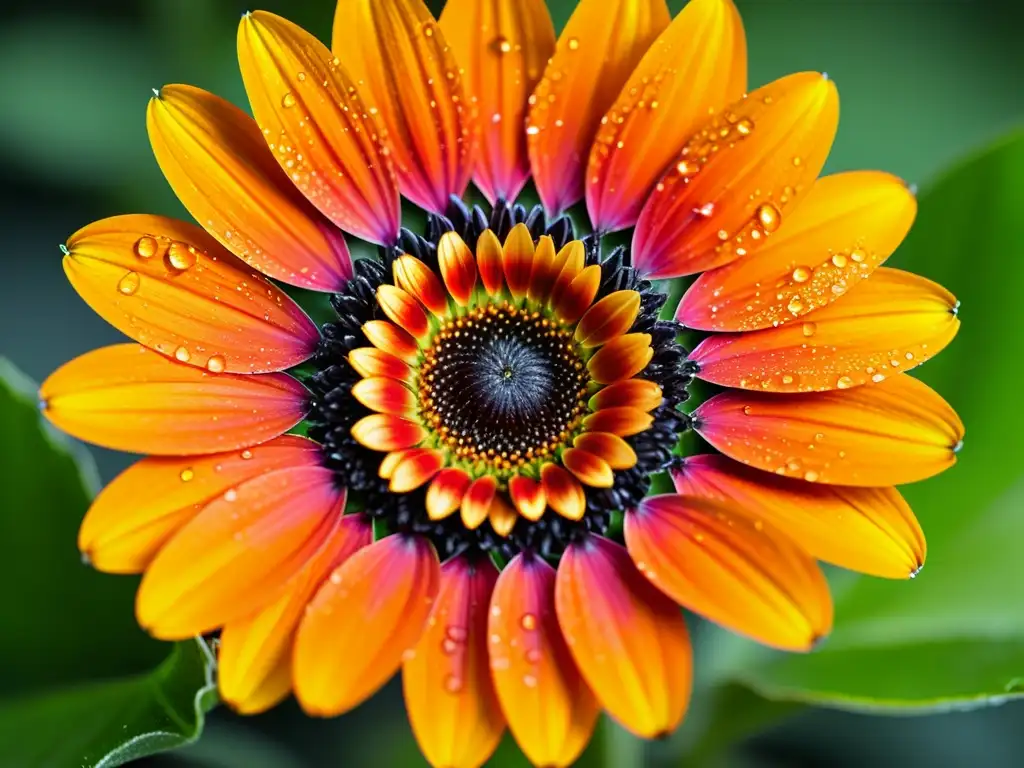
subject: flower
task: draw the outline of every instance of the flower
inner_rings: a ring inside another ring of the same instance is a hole
[[[82,524],[79,547],[101,571],[142,574],[137,619],[154,636],[171,640],[220,631],[218,673],[223,700],[243,713],[265,710],[293,691],[308,713],[334,716],[360,705],[400,668],[411,725],[432,765],[476,766],[488,759],[507,725],[527,756],[538,765],[567,765],[584,749],[601,708],[641,737],[665,735],[681,722],[690,694],[690,646],[679,604],[773,647],[807,652],[832,626],[832,605],[817,559],[882,577],[909,578],[924,564],[925,538],[895,485],[922,480],[954,464],[964,426],[940,396],[905,373],[950,343],[959,325],[954,297],[923,278],[880,266],[906,235],[917,209],[911,190],[887,173],[851,172],[818,178],[838,124],[838,91],[823,74],[797,73],[746,94],[745,33],[731,0],[694,0],[672,21],[662,0],[581,0],[557,42],[543,0],[450,0],[438,22],[420,0],[339,0],[333,52],[286,20],[264,12],[244,15],[237,37],[242,74],[255,119],[199,88],[166,85],[150,102],[146,121],[159,166],[200,227],[158,216],[123,215],[88,225],[69,239],[63,265],[75,289],[97,312],[137,343],[101,348],[64,365],[40,389],[45,414],[65,432],[109,448],[147,455],[101,491]],[[318,328],[279,283],[329,294],[334,315]],[[400,195],[426,212],[426,225],[402,229]],[[344,233],[379,247],[353,264]],[[717,392],[693,408],[688,402],[695,377]],[[666,471],[677,493],[651,496],[652,478]],[[542,206],[515,203],[531,177]],[[676,278],[701,273],[679,302]],[[487,204],[463,202],[471,178]],[[716,450],[693,456],[694,434]],[[701,340],[687,353],[680,332]]]

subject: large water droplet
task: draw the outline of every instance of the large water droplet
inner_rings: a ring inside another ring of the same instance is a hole
[[[195,249],[182,242],[176,241],[169,246],[167,254],[167,260],[172,268],[179,271],[186,271],[196,264],[196,256]]]
[[[757,217],[761,225],[765,231],[770,233],[776,231],[781,224],[781,212],[772,203],[765,203],[758,208],[757,213]]]
[[[282,98],[282,106],[285,108],[290,108],[295,106],[296,102],[296,98],[292,92],[286,92]]]
[[[754,130],[754,122],[748,118],[742,118],[736,125],[736,129],[739,134],[743,136],[747,136]]]
[[[792,273],[792,278],[795,282],[800,283],[806,282],[811,276],[811,270],[805,266],[797,266]]]
[[[837,389],[847,389],[853,387],[855,383],[854,383],[853,379],[848,376],[843,376],[838,379],[837,384]]]
[[[158,244],[155,238],[148,236],[143,236],[135,243],[134,250],[135,254],[139,257],[145,259],[153,257],[156,253],[158,249]]]
[[[816,323],[812,322],[804,322],[802,328],[803,334],[805,337],[809,337],[813,336],[817,329]]]
[[[191,355],[187,348],[183,346],[180,346],[176,348],[174,355],[177,360],[181,362],[186,363],[191,359]]]
[[[219,355],[214,355],[209,358],[206,364],[207,369],[211,372],[216,373],[224,372],[226,366],[225,359]]]
[[[129,296],[135,294],[139,288],[140,284],[140,277],[137,272],[131,271],[123,276],[118,283],[117,288],[120,293]]]
[[[535,629],[537,624],[536,618],[533,614],[527,613],[521,617],[521,625],[524,630],[531,631]]]

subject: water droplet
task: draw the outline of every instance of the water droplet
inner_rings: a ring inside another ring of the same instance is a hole
[[[832,264],[838,268],[842,268],[846,266],[848,262],[846,254],[837,253],[832,256],[831,259]]]
[[[135,244],[134,251],[138,257],[146,259],[153,257],[156,253],[158,249],[158,244],[155,238],[148,236],[142,236]]]
[[[456,694],[462,691],[463,687],[463,681],[458,675],[451,674],[446,677],[444,684],[445,690],[450,693]]]
[[[503,54],[511,52],[513,47],[510,41],[505,36],[498,36],[491,42],[491,47],[494,52],[499,54]]]
[[[123,276],[118,283],[117,287],[119,292],[129,296],[135,294],[139,288],[140,284],[140,277],[137,272],[131,271]]]
[[[180,346],[176,348],[174,355],[177,360],[181,362],[186,363],[191,359],[191,355],[187,348],[183,346]]]
[[[224,496],[224,500],[230,502],[234,502],[237,498],[237,491],[234,489],[230,489],[225,492]]]
[[[813,470],[809,470],[804,473],[804,480],[808,482],[814,482],[818,481],[819,477],[819,473]]]
[[[859,249],[853,250],[850,254],[850,258],[855,262],[860,263],[864,262],[865,258],[865,253]]]
[[[527,674],[523,678],[523,684],[529,688],[533,688],[537,686],[538,682],[536,676]]]
[[[846,290],[846,286],[842,283],[836,283],[831,286],[832,293],[838,296],[843,294]]]
[[[306,77],[306,73],[299,71],[296,76],[298,81],[301,82],[305,81]]]
[[[244,449],[240,455],[243,460],[247,460],[252,459],[253,455],[252,451],[248,449]]]
[[[729,232],[723,229],[718,231],[717,235],[719,239],[723,241],[728,240],[729,236]]]
[[[792,164],[797,167],[801,165],[802,163],[802,158],[799,156],[794,156],[792,159]]]
[[[296,103],[296,99],[293,93],[289,91],[283,95],[281,103],[284,108],[290,108],[294,107]]]
[[[698,165],[687,162],[686,160],[682,160],[676,165],[677,172],[683,175],[690,175],[695,174],[699,169]]]
[[[190,466],[181,470],[179,477],[182,482],[190,482],[194,477],[194,471]]]
[[[167,254],[167,259],[171,267],[179,271],[186,271],[196,264],[196,256],[195,249],[182,242],[176,241],[169,246]]]
[[[569,50],[574,50],[572,51],[578,50],[580,43],[579,39],[575,37],[568,38],[568,46]]]
[[[442,642],[442,651],[447,655],[451,655],[455,653],[458,648],[458,644],[450,638],[445,638]]]
[[[694,212],[706,218],[712,216],[715,210],[715,206],[713,202],[709,202],[704,204],[698,208],[693,208]]]
[[[209,371],[215,373],[219,373],[224,371],[226,365],[225,360],[222,356],[214,355],[207,360],[206,366]]]
[[[806,282],[811,276],[811,270],[805,266],[797,266],[792,273],[792,278],[795,282],[800,283]]]
[[[792,375],[787,374],[782,376],[782,384],[788,385],[793,383],[794,379]]]
[[[527,613],[522,616],[520,624],[524,630],[531,631],[535,629],[537,624],[536,618],[533,614]]]
[[[854,381],[848,376],[843,376],[838,379],[837,384],[837,389],[846,389],[850,388],[854,386]]]
[[[797,315],[805,308],[802,300],[798,295],[794,295],[790,300],[787,306],[787,308],[792,315]]]
[[[769,233],[776,231],[781,224],[781,212],[772,203],[767,203],[760,206],[757,211],[757,217],[765,231]]]
[[[754,123],[748,118],[742,118],[736,125],[736,129],[739,134],[743,136],[749,135],[754,130]]]
[[[809,337],[813,336],[817,328],[816,323],[812,322],[805,322],[802,327],[803,334],[805,337]]]

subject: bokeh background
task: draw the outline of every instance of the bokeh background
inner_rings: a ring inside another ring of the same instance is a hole
[[[196,0],[35,0],[4,3],[0,22],[0,353],[38,382],[65,360],[120,337],[76,297],[62,274],[58,244],[84,223],[117,213],[149,212],[188,217],[164,182],[149,149],[143,115],[151,89],[173,81],[196,84],[246,105],[234,55],[236,22],[242,12],[259,7],[286,15],[328,41],[334,3],[327,0]],[[881,167],[927,189],[948,168],[1024,123],[1024,56],[1014,4],[968,0],[737,0],[747,28],[752,88],[794,70],[825,70],[838,83],[842,107],[840,130],[826,171]],[[702,757],[688,757],[671,743],[643,758],[648,764],[767,766],[1020,766],[1024,760],[1024,702],[970,712],[891,718],[793,706],[768,714],[762,728]],[[422,765],[408,730],[397,686],[392,685],[359,711],[334,721],[308,721],[290,702],[270,714],[242,721],[219,708],[210,716],[201,742],[181,752],[150,759],[151,765],[224,767]],[[981,215],[978,246],[937,251],[934,271],[918,257],[913,267],[931,277],[957,276],[950,290],[1011,299],[1024,282],[1019,236],[1002,238],[1008,251],[988,243]],[[77,613],[84,626],[119,614],[130,621],[130,590],[98,617],[83,599],[42,577],[32,582],[19,600],[52,602],[52,611]],[[141,665],[160,658],[166,650],[145,644],[142,649],[96,648],[60,672],[85,681],[133,653]],[[956,345],[977,344],[976,355],[1021,356],[1022,322],[961,334]],[[76,639],[35,624],[24,626],[0,608],[0,633],[22,633],[42,655],[57,657]],[[986,482],[977,472],[916,508],[928,533],[930,515],[973,503],[967,482]],[[5,695],[55,672],[20,669],[18,658],[0,658]],[[0,512],[45,528],[50,509],[7,496]],[[94,449],[103,481],[128,464],[126,458]],[[1020,454],[1021,439],[1008,431],[984,437]],[[573,7],[569,0],[549,0],[558,27]],[[17,592],[16,575],[0,556],[0,583]],[[513,749],[503,749],[494,765],[518,765]],[[971,282],[971,278],[1000,281],[989,294]],[[76,559],[73,538],[61,543],[63,557]],[[0,526],[7,548],[22,545],[7,534],[13,528]],[[977,269],[952,267],[951,259],[977,263]],[[617,767],[637,758],[627,746]],[[614,746],[622,737],[610,728],[604,737]],[[984,385],[967,387],[975,397],[986,397]],[[1024,613],[1024,602],[1005,606],[1005,611]],[[52,575],[56,581],[78,571],[66,569]],[[977,323],[997,317],[982,310]],[[963,322],[975,322],[967,305]]]

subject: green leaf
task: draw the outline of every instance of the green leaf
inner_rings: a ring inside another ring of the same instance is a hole
[[[150,639],[135,625],[133,603],[137,579],[100,574],[83,564],[76,547],[77,530],[97,483],[95,470],[89,458],[43,421],[36,403],[37,388],[4,359],[0,357],[0,443],[4,459],[0,464],[0,538],[5,542],[4,569],[4,610],[0,622],[0,657],[10,660],[0,678],[0,766],[77,766],[112,765],[195,740],[202,726],[202,712],[212,706],[210,653],[192,641],[172,647]]]
[[[1024,559],[1021,555],[1024,525],[1024,467],[1014,443],[1024,432],[1024,408],[1020,408],[1020,292],[1024,282],[1024,260],[1019,259],[1018,219],[1024,207],[1024,132],[1018,132],[950,171],[920,197],[919,221],[891,264],[925,275],[949,287],[962,302],[962,329],[952,346],[920,369],[920,377],[950,401],[966,423],[967,439],[956,466],[939,477],[902,489],[921,521],[929,543],[928,564],[913,583],[858,577],[835,582],[836,622],[834,632],[819,650],[805,657],[757,651],[740,655],[726,675],[773,699],[814,703],[851,709],[914,712],[977,707],[1024,696]]]

